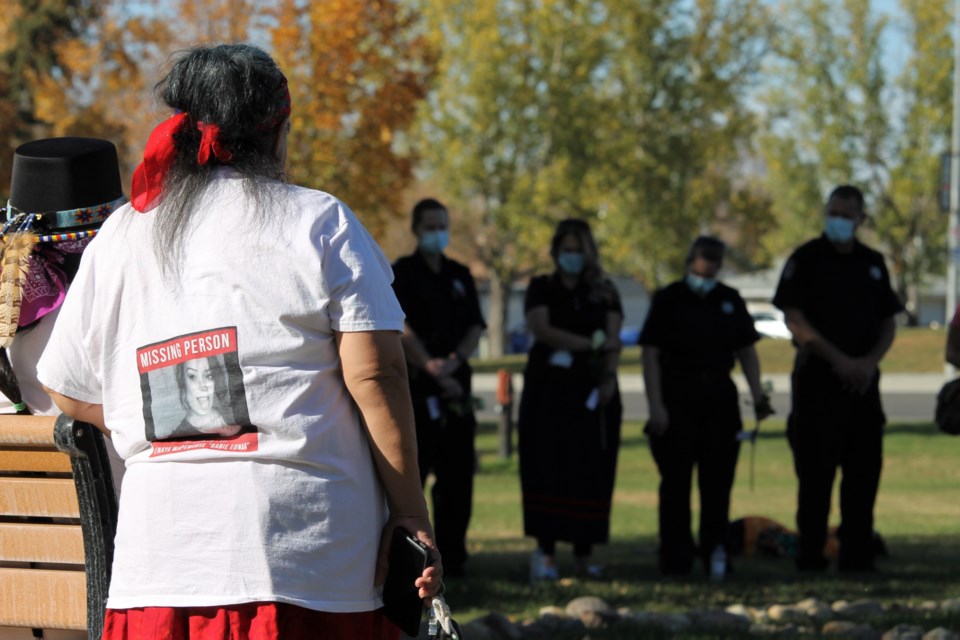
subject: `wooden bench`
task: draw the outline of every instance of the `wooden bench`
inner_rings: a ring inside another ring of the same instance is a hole
[[[0,627],[32,628],[34,637],[43,638],[43,629],[87,630],[90,639],[100,640],[111,567],[117,511],[116,496],[102,435],[94,426],[74,421],[66,416],[55,417],[0,415]]]

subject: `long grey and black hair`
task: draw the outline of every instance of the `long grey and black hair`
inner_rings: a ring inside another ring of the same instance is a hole
[[[219,141],[230,153],[229,165],[244,177],[244,189],[257,204],[256,210],[265,213],[272,208],[272,187],[284,179],[284,167],[273,151],[278,136],[285,133],[281,128],[286,122],[283,107],[289,112],[289,97],[286,103],[277,97],[286,91],[286,79],[272,58],[258,47],[245,44],[222,44],[214,46],[199,46],[185,52],[173,65],[170,71],[156,86],[157,94],[170,108],[188,115],[188,121],[173,137],[177,156],[164,181],[163,192],[157,215],[154,249],[164,269],[176,272],[187,235],[198,213],[198,199],[213,177],[214,170],[223,163],[214,156],[202,166],[197,160],[202,135],[197,123],[219,126]]]

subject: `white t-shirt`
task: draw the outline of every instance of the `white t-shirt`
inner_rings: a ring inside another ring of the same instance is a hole
[[[62,395],[104,406],[105,420],[126,466],[108,607],[210,606],[259,601],[287,602],[321,611],[345,612],[373,610],[382,604],[373,580],[380,534],[386,518],[385,502],[358,414],[342,380],[333,331],[402,330],[404,316],[391,289],[392,269],[373,239],[344,203],[325,193],[283,184],[273,217],[254,211],[238,173],[222,168],[201,202],[202,215],[187,237],[176,283],[161,271],[152,246],[155,213],[140,214],[127,205],[112,214],[86,251],[38,369],[39,380]]]
[[[36,378],[36,365],[51,333],[59,312],[59,308],[42,317],[35,325],[26,331],[18,331],[12,344],[8,349],[8,355],[11,365],[17,376],[23,401],[34,415],[59,415],[59,411],[48,394],[44,390]]]

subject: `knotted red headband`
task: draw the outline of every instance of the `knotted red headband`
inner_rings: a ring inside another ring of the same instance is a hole
[[[197,159],[200,165],[205,165],[209,160],[211,153],[223,164],[228,164],[232,161],[233,155],[226,147],[222,145],[219,139],[221,129],[218,125],[210,123],[198,122],[197,127],[202,133]]]
[[[144,213],[154,208],[162,191],[164,178],[175,160],[177,152],[172,137],[189,119],[188,114],[180,112],[161,123],[150,133],[144,152],[143,160],[133,174],[131,190],[131,204],[137,211]],[[198,164],[205,165],[209,162],[211,155],[224,164],[231,163],[234,154],[220,142],[221,128],[214,123],[197,122],[197,128],[202,132],[197,158]],[[272,118],[260,124],[257,128],[262,131],[270,131],[280,125],[291,114],[291,101],[286,77],[281,74],[281,80],[276,89],[275,96],[277,107]]]
[[[131,189],[131,204],[138,212],[145,212],[155,207],[155,201],[162,191],[163,179],[171,167],[176,156],[176,151],[173,141],[173,135],[189,117],[186,113],[178,113],[158,125],[150,134],[144,152],[143,160],[133,174]]]

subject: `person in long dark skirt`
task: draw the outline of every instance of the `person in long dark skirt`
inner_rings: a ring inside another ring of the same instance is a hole
[[[622,409],[616,375],[620,349],[619,335],[623,314],[618,292],[601,269],[597,248],[588,224],[575,218],[559,222],[549,250],[556,266],[554,273],[533,278],[528,286],[525,307],[527,325],[535,340],[528,358],[519,413],[519,451],[525,534],[536,538],[538,544],[531,567],[531,580],[557,580],[556,542],[572,542],[577,575],[594,578],[601,574],[601,566],[591,563],[593,546],[608,541],[611,503],[619,444]]]

